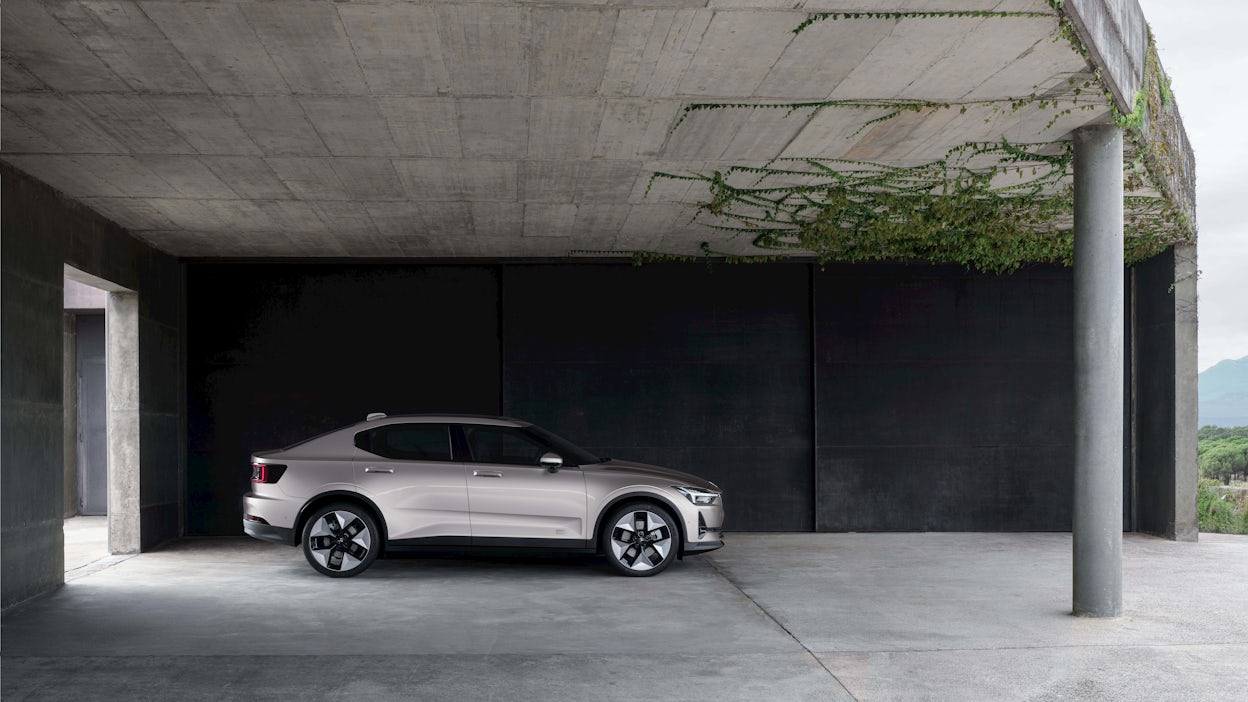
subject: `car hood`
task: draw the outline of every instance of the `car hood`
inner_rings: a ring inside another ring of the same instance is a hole
[[[709,481],[691,474],[667,468],[629,461],[612,459],[605,462],[587,467],[596,470],[633,474],[673,481],[673,485],[696,487],[720,491],[719,487]]]

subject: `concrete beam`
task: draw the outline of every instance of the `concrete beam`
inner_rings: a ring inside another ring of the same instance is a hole
[[[1070,18],[1094,65],[1100,69],[1119,109],[1124,114],[1130,114],[1134,110],[1135,95],[1143,84],[1148,43],[1148,27],[1137,0],[1067,0],[1063,5],[1063,11]]]

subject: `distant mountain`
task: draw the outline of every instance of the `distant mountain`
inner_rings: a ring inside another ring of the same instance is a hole
[[[1224,360],[1198,375],[1199,403],[1199,425],[1234,426],[1248,426],[1248,356],[1235,360]]]

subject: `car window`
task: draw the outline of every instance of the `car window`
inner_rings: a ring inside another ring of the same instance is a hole
[[[521,465],[538,465],[540,456],[548,450],[546,446],[520,430],[512,427],[476,425],[464,425],[463,429],[471,455],[471,459],[476,462]]]
[[[432,461],[448,461],[452,459],[449,429],[448,424],[420,423],[394,424],[378,427],[361,432],[356,435],[356,444],[359,448],[382,457],[401,460]]]

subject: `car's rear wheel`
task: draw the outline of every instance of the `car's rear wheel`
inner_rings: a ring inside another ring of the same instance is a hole
[[[380,545],[377,525],[370,513],[356,505],[344,503],[338,503],[325,506],[315,511],[305,524],[302,536],[303,552],[308,561],[318,572],[331,577],[349,577],[357,575],[367,569],[377,557]]]
[[[612,511],[605,522],[605,527],[601,536],[601,546],[609,562],[617,572],[627,576],[642,577],[655,575],[667,568],[676,557],[679,546],[679,531],[674,517],[665,509],[650,503],[639,502],[626,504]]]

